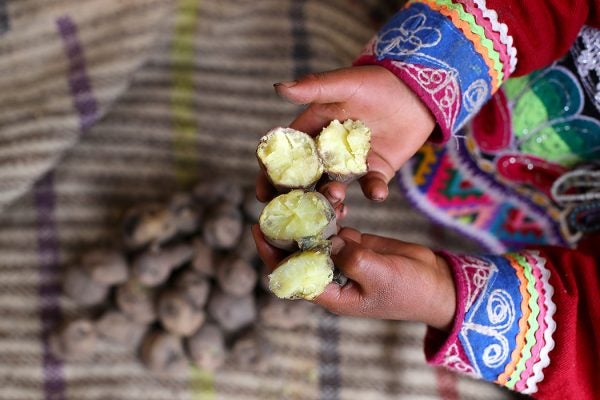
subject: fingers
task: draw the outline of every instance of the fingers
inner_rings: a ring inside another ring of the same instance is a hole
[[[368,278],[372,270],[382,266],[384,262],[382,258],[372,250],[365,247],[350,238],[350,234],[347,232],[342,236],[333,237],[332,240],[336,242],[332,244],[334,250],[331,256],[335,266],[348,278],[362,285],[369,285],[370,279]]]
[[[335,284],[329,284],[322,293],[313,300],[314,303],[319,305],[336,314],[351,316],[355,316],[360,314],[358,305],[362,304],[363,298],[359,287],[355,282],[349,281],[346,285],[342,286]]]
[[[336,215],[336,221],[339,222],[341,221],[347,216],[348,212],[348,207],[343,203],[339,203],[338,205],[334,207],[334,208]]]
[[[318,191],[323,194],[334,207],[340,203],[344,202],[346,195],[347,185],[339,182],[333,181],[325,181],[327,182],[318,187]]]
[[[360,178],[359,181],[361,188],[365,196],[369,199],[378,202],[382,202],[388,197],[389,193],[388,184],[395,174],[395,168],[392,166],[376,153],[373,150],[369,155],[367,160],[368,168],[367,174]]]
[[[296,104],[323,103],[333,103],[346,101],[353,96],[362,83],[362,75],[356,72],[356,68],[345,68],[321,73],[309,74],[295,81],[278,83],[274,85],[276,92],[282,97]]]
[[[388,197],[389,193],[388,183],[389,181],[384,175],[375,171],[371,171],[368,173],[359,180],[360,185],[364,195],[369,199],[376,202],[382,202]]]
[[[431,250],[423,246],[417,244],[406,242],[396,239],[390,238],[369,234],[363,234],[361,237],[361,245],[381,255],[394,255],[404,257],[410,259],[421,259],[434,254]]]
[[[276,196],[278,191],[274,188],[268,180],[264,173],[260,172],[257,176],[256,181],[256,197],[259,201],[264,203],[270,200]]]
[[[323,128],[330,123],[332,119],[344,120],[350,118],[349,114],[337,103],[327,103],[323,104],[319,103],[313,103],[296,117],[290,124],[291,128],[307,133],[313,136],[315,136],[321,132]]]
[[[337,237],[344,239],[349,239],[359,244],[364,248],[369,249],[380,255],[394,255],[404,257],[410,259],[430,259],[434,254],[432,250],[424,246],[417,244],[403,241],[398,239],[380,236],[372,234],[364,234],[357,230],[352,228],[344,227],[338,232]],[[336,242],[337,238],[335,236],[331,238],[332,242]],[[341,248],[339,244],[337,245]]]
[[[332,258],[335,264],[349,280],[344,286],[333,284],[328,285],[323,293],[316,298],[314,302],[337,314],[352,316],[372,315],[370,300],[373,296],[373,292],[381,290],[388,268],[385,260],[373,251],[350,238],[360,238],[360,232],[346,228],[341,231],[339,235],[332,238],[333,253]]]
[[[349,239],[357,243],[361,243],[362,245],[362,238],[363,234],[359,231],[353,228],[344,227],[338,232],[337,236],[338,236],[343,239]],[[332,239],[332,240],[336,240],[335,235]],[[345,242],[342,242],[342,247],[344,243]],[[342,248],[340,246],[338,250]]]
[[[362,84],[362,76],[354,69],[347,68],[326,72],[307,75],[296,81],[276,84],[275,89],[280,96],[296,104],[309,104],[308,108],[298,115],[289,127],[314,135],[318,134],[332,119],[344,120],[353,117],[340,105],[353,97]]]
[[[270,271],[274,270],[279,264],[287,255],[285,252],[274,247],[267,243],[261,231],[259,226],[256,224],[251,227],[253,238],[254,238],[258,254],[265,264]]]

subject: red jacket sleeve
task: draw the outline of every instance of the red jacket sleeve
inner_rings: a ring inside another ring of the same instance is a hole
[[[564,55],[571,46],[583,25],[599,26],[598,11],[600,4],[597,0],[547,0],[534,2],[497,0],[486,0],[486,6],[498,13],[498,20],[504,22],[508,27],[508,31],[514,40],[514,44],[518,54],[518,61],[514,75],[526,74],[546,66]],[[473,0],[465,0],[460,3],[473,3]]]
[[[600,260],[591,253],[552,247],[541,248],[497,256],[463,256],[443,254],[452,266],[457,290],[457,315],[450,335],[430,329],[426,339],[426,354],[429,362],[495,382],[516,391],[542,399],[597,399],[600,395],[600,381],[597,374],[600,369]]]
[[[362,53],[355,61],[355,65],[373,64],[382,66],[393,72],[413,90],[429,108],[437,120],[441,133],[432,137],[432,141],[444,141],[461,128],[491,97],[511,74],[525,74],[550,64],[566,53],[584,24],[595,26],[600,25],[600,0],[550,0],[530,2],[518,0],[410,0],[405,7],[390,19],[367,45]]]

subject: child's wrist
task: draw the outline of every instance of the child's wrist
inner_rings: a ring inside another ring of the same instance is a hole
[[[452,327],[456,310],[456,290],[451,268],[449,264],[443,256],[436,254],[434,270],[435,270],[435,278],[437,281],[434,287],[436,292],[431,294],[433,299],[435,299],[431,307],[428,320],[423,321],[428,325],[441,331],[449,331]]]

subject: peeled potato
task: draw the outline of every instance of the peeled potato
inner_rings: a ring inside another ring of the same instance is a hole
[[[366,174],[368,169],[367,160],[367,156],[370,149],[371,131],[361,121],[348,119],[342,123],[337,120],[333,120],[328,126],[323,129],[316,139],[317,150],[325,171],[330,179],[342,182],[348,182],[358,178]]]
[[[335,211],[327,199],[321,194],[317,192],[305,192],[301,190],[294,190],[286,194],[279,195],[269,202],[263,210],[259,218],[259,226],[267,241],[274,246],[285,250],[304,249],[316,246],[337,232]]]
[[[289,128],[278,127],[270,131],[261,138],[256,152],[259,163],[265,172],[271,183],[281,192],[297,188],[312,189],[323,174],[323,167],[320,162],[313,138],[306,133]]]
[[[279,298],[290,299],[301,299],[312,300],[323,292],[326,286],[333,281],[334,271],[334,264],[330,257],[328,249],[314,248],[313,249],[296,252],[282,262],[269,276],[269,290]]]

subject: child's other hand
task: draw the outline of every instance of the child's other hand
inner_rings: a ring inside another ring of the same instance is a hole
[[[308,104],[307,108],[291,123],[290,127],[316,136],[331,120],[360,119],[372,130],[371,151],[368,158],[369,172],[359,180],[362,190],[366,197],[375,201],[384,201],[388,194],[388,184],[398,170],[425,142],[435,126],[435,120],[427,108],[409,88],[391,72],[381,66],[362,66],[347,68],[305,76],[297,81],[280,83],[275,85],[277,93],[284,98],[296,104]],[[334,205],[343,202],[346,192],[346,185],[336,182],[329,182],[320,189]],[[268,201],[275,193],[264,175],[260,173],[257,184],[257,196],[260,201]]]
[[[335,265],[349,279],[347,284],[343,286],[332,283],[313,301],[334,313],[342,315],[395,320],[404,320],[419,321],[442,330],[450,330],[455,311],[455,289],[450,269],[445,260],[426,247],[397,240],[368,234],[362,234],[354,229],[344,228],[333,238],[334,252],[332,256]],[[272,247],[266,243],[258,227],[254,227],[253,232],[259,254],[269,269],[274,269],[286,254]]]

